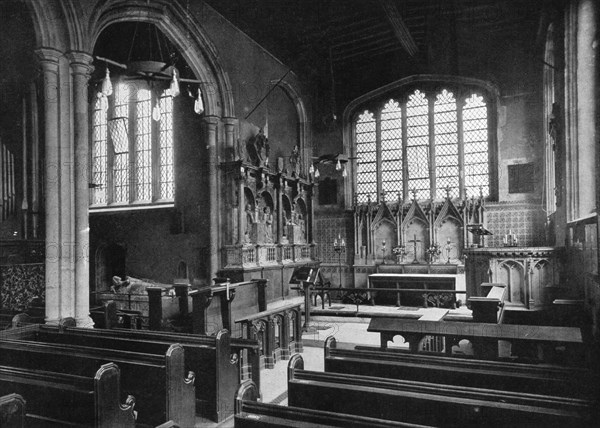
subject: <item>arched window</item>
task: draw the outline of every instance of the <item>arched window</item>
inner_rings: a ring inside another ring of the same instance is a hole
[[[448,191],[451,197],[489,196],[491,187],[489,106],[482,93],[475,90],[451,90],[447,88],[433,91],[414,87],[410,92],[378,103],[369,102],[369,107],[354,116],[353,133],[357,166],[355,192],[358,204],[377,199],[378,193],[385,192],[387,201],[406,200],[413,192],[419,200],[445,198]]]
[[[147,84],[136,81],[129,83],[119,83],[115,85],[114,94],[110,98],[100,94],[95,100],[92,118],[92,171],[93,189],[91,193],[91,206],[97,206],[172,202],[174,197],[173,126],[173,99],[168,90],[155,91]]]

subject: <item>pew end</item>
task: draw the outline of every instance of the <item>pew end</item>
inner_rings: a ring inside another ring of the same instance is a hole
[[[26,413],[26,403],[21,395],[14,393],[0,397],[0,425],[4,428],[25,428]]]

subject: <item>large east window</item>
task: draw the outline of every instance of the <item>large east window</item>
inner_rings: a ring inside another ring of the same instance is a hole
[[[358,167],[355,178],[355,193],[359,203],[378,200],[378,195],[385,191],[387,201],[406,200],[415,195],[419,200],[443,199],[448,193],[452,198],[490,196],[490,156],[489,107],[483,95],[475,91],[463,92],[459,95],[448,89],[430,91],[416,89],[402,98],[390,98],[378,104],[371,103],[369,109],[363,109],[355,116],[353,125],[356,162]]]
[[[92,117],[92,148],[91,153],[92,175],[91,206],[97,206],[156,203],[173,201],[174,195],[173,128],[173,99],[167,90],[158,92],[143,84],[129,84],[121,83],[116,86],[112,97],[100,96],[95,100]]]

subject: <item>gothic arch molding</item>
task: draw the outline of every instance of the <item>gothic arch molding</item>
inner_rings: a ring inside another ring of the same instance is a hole
[[[175,45],[196,76],[203,82],[202,89],[205,99],[205,116],[235,117],[232,86],[226,73],[220,63],[215,47],[197,23],[193,16],[188,13],[176,2],[160,0],[151,0],[142,3],[134,0],[123,1],[111,0],[100,0],[92,12],[89,20],[90,36],[90,44],[93,45],[102,31],[111,24],[128,21],[141,21],[151,23],[157,26]]]
[[[75,7],[71,1],[62,2],[54,1],[32,0],[26,0],[25,3],[31,13],[36,41],[37,47],[48,47],[64,53],[73,50],[85,50],[84,37],[79,27],[78,16],[82,16],[81,11],[75,11]]]
[[[298,89],[291,83],[285,79],[280,81],[274,80],[269,83],[273,86],[279,86],[290,98],[293,102],[297,114],[299,127],[298,132],[300,147],[303,158],[302,165],[308,165],[307,159],[308,160],[306,152],[309,147],[307,147],[309,130],[308,125],[308,116],[305,105]]]

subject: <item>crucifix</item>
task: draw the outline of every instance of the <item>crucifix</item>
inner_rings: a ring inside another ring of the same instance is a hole
[[[407,241],[413,243],[414,253],[414,259],[412,262],[413,264],[417,264],[419,263],[417,259],[417,243],[422,241],[418,240],[417,239],[416,234],[414,234],[414,239],[412,240]]]

